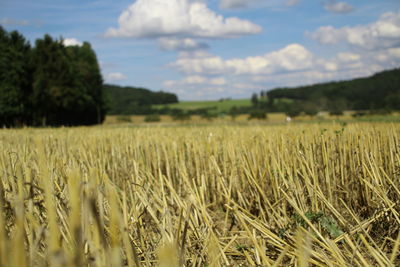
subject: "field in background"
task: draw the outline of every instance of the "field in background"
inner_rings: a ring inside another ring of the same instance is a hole
[[[103,124],[105,125],[128,124],[143,125],[141,124],[152,125],[179,124],[216,124],[214,125],[224,124],[287,124],[286,120],[287,116],[283,113],[268,113],[268,119],[255,119],[249,120],[249,115],[245,114],[239,115],[233,119],[233,118],[227,115],[209,119],[203,118],[198,115],[191,116],[189,120],[181,121],[176,121],[169,115],[159,115],[160,121],[158,122],[153,122],[149,123],[145,121],[146,117],[145,115],[127,115],[121,116],[115,115],[107,116]],[[337,121],[346,122],[400,122],[400,113],[396,112],[391,115],[375,115],[360,117],[353,117],[354,111],[345,111],[343,116],[333,116],[326,112],[320,112],[318,116],[311,117],[309,116],[303,115],[292,119],[291,123],[304,122],[308,123],[313,122],[321,123],[324,122],[333,122]]]
[[[233,107],[244,107],[251,106],[251,102],[250,99],[238,99],[233,100],[232,98],[232,100],[210,101],[183,101],[175,104],[163,105],[153,105],[154,108],[162,108],[166,106],[170,108],[176,108],[184,110],[202,109],[207,108],[211,108],[216,107],[216,112],[221,113],[226,113]]]
[[[215,126],[211,124],[205,127],[104,127],[0,130],[0,266],[229,266],[390,266],[399,266],[400,228],[400,125],[387,123],[329,124],[313,124],[309,123],[272,126]]]
[[[241,115],[237,116],[234,120],[229,116],[222,116],[210,119],[203,118],[198,115],[193,115],[187,120],[181,121],[177,121],[173,119],[170,115],[160,115],[160,122],[147,123],[145,122],[146,116],[144,115],[120,116],[107,116],[103,124],[105,125],[116,124],[151,124],[155,125],[160,124],[214,124],[227,123],[231,124],[240,123],[282,123],[286,121],[286,115],[281,113],[277,113],[273,114],[270,114],[268,120],[256,120],[248,121],[248,115]],[[130,119],[130,122],[126,120]],[[120,119],[124,119],[124,121]]]

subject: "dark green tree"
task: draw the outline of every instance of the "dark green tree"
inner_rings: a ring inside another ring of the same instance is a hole
[[[35,65],[32,102],[35,107],[38,107],[34,115],[36,124],[47,125],[89,125],[99,123],[104,119],[105,111],[105,103],[102,90],[102,80],[96,56],[89,44],[85,42],[82,46],[66,47],[63,44],[63,40],[55,40],[46,34],[43,39],[38,39],[32,54]]]
[[[80,111],[83,117],[81,115],[81,121],[85,124],[91,124],[100,123],[104,120],[106,111],[106,105],[103,90],[103,81],[98,63],[97,57],[90,44],[85,41],[82,46],[74,46],[66,48],[70,59],[73,64],[73,69],[76,79],[76,85],[79,89],[79,94],[81,95],[81,99],[84,103]]]
[[[175,109],[171,111],[171,116],[174,121],[186,121],[191,119],[191,115],[187,112],[180,109]]]
[[[253,106],[257,106],[258,104],[258,97],[256,93],[253,93],[251,98],[251,102]]]
[[[339,99],[332,100],[329,104],[329,113],[336,116],[343,115],[343,113],[346,108],[347,104],[345,99],[343,98],[337,98]]]
[[[32,57],[35,65],[32,101],[34,106],[41,108],[35,109],[35,124],[48,125],[63,125],[68,124],[68,117],[75,114],[68,113],[74,104],[76,110],[80,110],[80,103],[77,103],[76,95],[78,95],[76,85],[77,80],[74,76],[72,64],[68,57],[64,46],[61,41],[54,40],[49,35],[45,35],[43,39],[37,39]]]
[[[170,111],[168,107],[163,108],[158,110],[153,109],[151,105],[162,104],[167,104],[174,103],[178,102],[178,98],[175,94],[163,92],[154,92],[144,88],[126,87],[122,87],[114,85],[105,84],[103,87],[107,98],[109,99],[109,109],[108,114],[116,115],[121,114],[129,114],[131,115],[136,114],[145,115],[158,112],[165,114],[169,113]]]
[[[30,109],[29,96],[31,92],[31,83],[32,85],[31,74],[30,55],[31,49],[30,45],[21,34],[15,31],[8,33],[0,26],[0,126],[12,126],[26,124],[30,123]]]
[[[389,70],[374,74],[373,76],[345,81],[324,83],[307,86],[302,86],[294,88],[279,88],[269,91],[267,94],[270,110],[278,110],[277,104],[279,99],[283,99],[301,102],[312,102],[317,104],[320,110],[326,110],[341,114],[340,110],[385,110],[389,109],[396,110],[400,110],[400,106],[396,96],[400,91],[400,68]]]
[[[218,115],[217,113],[210,112],[207,110],[204,112],[200,113],[200,117],[209,121],[211,121],[219,116]]]
[[[235,106],[234,106],[229,110],[228,114],[234,122],[236,119],[236,117],[240,115],[240,110]]]
[[[265,110],[259,109],[255,109],[251,111],[249,115],[248,120],[255,119],[260,119],[262,120],[267,119],[267,114]]]
[[[302,108],[305,114],[312,117],[317,115],[319,111],[318,107],[315,103],[311,102],[306,102],[302,104]]]
[[[290,117],[294,118],[300,115],[301,113],[301,108],[299,104],[295,102],[296,103],[293,103],[289,105],[288,106],[286,111],[285,114]]]

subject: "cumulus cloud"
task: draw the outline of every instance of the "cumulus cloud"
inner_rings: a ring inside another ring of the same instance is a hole
[[[202,85],[211,85],[220,86],[225,85],[227,84],[227,80],[223,77],[217,77],[211,78],[203,76],[197,75],[190,75],[192,76],[188,76],[183,79],[179,80],[168,80],[164,82],[164,86],[170,88],[172,88],[178,86],[183,86]]]
[[[138,0],[128,7],[119,17],[119,28],[109,28],[104,36],[109,37],[155,38],[165,37],[196,38],[230,38],[250,34],[255,34],[261,32],[262,28],[252,22],[234,17],[225,18],[209,9],[205,3],[201,1],[179,0]]]
[[[112,82],[115,81],[119,81],[127,79],[127,77],[123,74],[119,72],[112,72],[114,73],[110,73],[106,74],[106,81]]]
[[[182,54],[171,66],[176,68],[183,73],[198,73],[215,74],[234,73],[238,75],[247,74],[270,74],[282,71],[294,71],[308,68],[312,63],[313,55],[304,47],[298,44],[292,44],[280,50],[265,54],[266,55],[243,58],[236,58],[225,60],[217,56],[205,53],[194,56],[187,56],[187,54]]]
[[[206,43],[202,42],[199,42],[193,39],[189,38],[185,38],[181,39],[177,38],[160,38],[159,41],[159,46],[164,50],[186,51],[203,50],[208,49],[209,47]]]
[[[343,51],[329,57],[322,57],[314,54],[300,44],[291,44],[281,49],[267,53],[263,55],[243,58],[236,58],[224,59],[206,51],[184,52],[180,53],[178,59],[169,66],[178,70],[185,76],[181,79],[164,81],[164,86],[177,93],[185,99],[203,98],[214,99],[224,96],[234,95],[238,97],[247,97],[255,90],[262,90],[285,86],[296,86],[336,80],[344,80],[367,76],[386,69],[391,69],[400,66],[400,48],[385,48],[377,50],[364,50],[360,53]]]
[[[329,1],[324,4],[325,11],[326,10],[335,13],[343,14],[352,12],[354,9],[355,8],[351,5],[345,2]]]
[[[221,96],[229,96],[229,94],[236,94],[234,95],[242,94],[242,97],[247,97],[247,93],[246,91],[247,87],[243,88],[237,88],[235,84],[230,83],[223,77],[211,77],[199,76],[195,75],[193,76],[188,76],[180,80],[170,80],[164,81],[163,86],[169,90],[179,94],[183,99],[188,99],[192,100],[197,99],[215,99]]]
[[[252,79],[257,76],[269,77],[273,77],[282,73],[288,73],[305,71],[313,66],[314,56],[304,47],[298,44],[291,44],[279,50],[264,54],[265,55],[250,57],[225,59],[209,53],[205,51],[185,52],[180,53],[178,59],[169,66],[176,69],[187,76],[180,80],[169,80],[164,82],[164,86],[177,93],[185,99],[206,98],[214,99],[222,95],[235,95],[239,97],[247,97],[252,91],[257,90],[266,89],[264,81],[256,82]]]
[[[376,52],[373,56],[375,60],[382,64],[388,65],[392,67],[399,67],[400,63],[400,48],[391,48],[389,49],[388,49]]]
[[[355,47],[367,49],[375,49],[392,48],[400,45],[400,13],[388,12],[380,16],[379,20],[373,23],[365,25],[360,25],[353,27],[349,27],[335,28],[331,26],[324,26],[319,28],[315,31],[307,34],[308,36],[322,44],[336,44],[341,42],[345,42]]]
[[[74,38],[67,38],[63,40],[63,44],[66,46],[81,46],[82,44],[83,43],[78,40]]]
[[[359,54],[348,52],[341,52],[339,53],[338,53],[337,57],[340,62],[354,62],[360,60],[361,56]]]

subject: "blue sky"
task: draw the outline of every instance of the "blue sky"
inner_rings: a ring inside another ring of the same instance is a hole
[[[18,30],[32,43],[47,33],[57,38],[64,37],[66,45],[78,45],[84,41],[90,41],[97,54],[106,83],[147,87],[153,90],[162,90],[176,93],[181,100],[197,100],[227,98],[248,98],[252,93],[283,86],[294,86],[366,76],[376,72],[400,66],[400,0],[346,0],[342,1],[328,0],[309,1],[303,0],[124,0],[117,1],[91,0],[1,0],[0,5],[0,24],[8,30]]]

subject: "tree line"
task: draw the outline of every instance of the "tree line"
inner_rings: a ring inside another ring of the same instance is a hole
[[[293,88],[279,88],[266,92],[261,92],[259,97],[253,95],[252,99],[253,105],[262,107],[272,112],[284,112],[296,114],[303,112],[309,115],[315,114],[319,111],[328,111],[332,114],[339,115],[345,110],[367,111],[374,112],[388,112],[400,109],[400,68],[389,70],[374,74],[373,76],[345,81],[322,83],[308,86],[304,86]]]
[[[36,40],[34,47],[17,31],[8,32],[0,26],[0,126],[12,127],[21,125],[38,126],[58,126],[89,125],[101,123],[105,119],[106,109],[106,103],[103,91],[103,81],[96,55],[90,44],[86,42],[79,46],[65,46],[62,39],[54,39],[48,35]]]
[[[108,103],[108,107],[109,109],[108,114],[113,115],[144,115],[158,113],[158,110],[152,108],[152,105],[166,104],[177,103],[179,98],[174,94],[161,91],[155,92],[144,88],[130,87],[124,87],[113,85],[106,84],[104,87],[105,93]]]
[[[229,110],[228,114],[234,118],[241,114],[248,114],[250,119],[254,118],[261,119],[267,118],[267,113],[278,112],[284,113],[290,117],[295,117],[301,114],[312,116],[316,115],[321,111],[327,111],[332,115],[342,115],[344,110],[351,110],[356,111],[352,116],[361,116],[369,114],[386,114],[400,110],[400,68],[380,72],[368,77],[344,81],[321,83],[308,86],[302,86],[291,88],[277,88],[269,91],[263,90],[258,93],[252,93],[251,100],[252,105],[247,107],[234,107]]]

